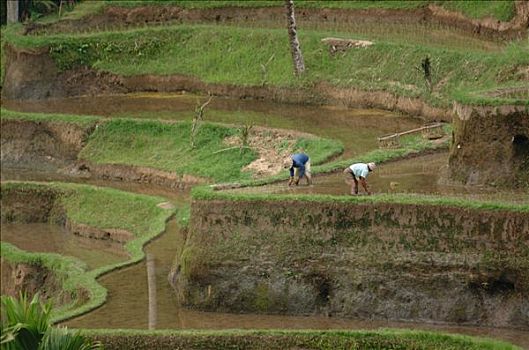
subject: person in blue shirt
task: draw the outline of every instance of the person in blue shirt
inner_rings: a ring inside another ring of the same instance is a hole
[[[372,194],[368,187],[366,179],[370,172],[371,172],[376,168],[376,164],[372,162],[368,163],[356,163],[346,168],[343,172],[345,174],[347,183],[351,182],[351,195],[358,195],[358,183],[359,181],[367,194],[370,195]]]
[[[283,165],[285,169],[289,169],[290,173],[290,177],[288,185],[291,186],[293,182],[298,186],[300,178],[306,178],[308,186],[312,183],[311,178],[311,169],[310,160],[309,156],[303,153],[297,153],[289,156],[285,161]]]

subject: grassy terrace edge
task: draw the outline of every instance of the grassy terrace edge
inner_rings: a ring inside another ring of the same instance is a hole
[[[251,173],[242,169],[257,158],[255,149],[245,149],[242,153],[238,147],[232,147],[223,143],[226,137],[240,137],[241,129],[235,125],[211,122],[200,123],[196,137],[196,148],[190,149],[189,141],[192,123],[187,121],[163,121],[155,119],[115,118],[110,119],[92,116],[16,112],[2,108],[0,120],[71,123],[87,128],[97,125],[98,127],[92,130],[78,157],[96,164],[114,164],[144,167],[175,173],[213,179],[217,181],[233,181],[251,178]],[[296,149],[303,148],[311,154],[312,164],[321,164],[343,153],[344,147],[340,141],[314,136],[297,136],[292,147]]]
[[[62,114],[56,113],[38,113],[20,112],[6,109],[2,107],[0,110],[0,120],[22,120],[42,122],[44,121],[51,122],[59,122],[72,123],[77,124],[83,126],[89,126],[105,119],[102,117],[86,115],[81,116],[77,115]]]
[[[403,147],[395,149],[376,149],[352,158],[332,161],[324,164],[317,164],[311,168],[313,175],[330,173],[341,170],[350,165],[357,162],[374,162],[378,164],[398,160],[409,157],[415,156],[429,152],[434,152],[444,150],[448,148],[449,141],[447,140],[441,143],[435,143],[424,139],[419,135],[410,135],[401,138],[401,143]],[[212,189],[221,189],[224,187],[240,187],[261,186],[288,179],[288,171],[276,175],[260,179],[249,180],[231,184],[222,184],[212,185]],[[451,131],[451,125],[446,124],[444,128],[446,134],[450,135]],[[206,185],[198,188],[208,187]]]
[[[207,84],[230,84],[236,86],[258,86],[264,82],[260,64],[275,56],[268,68],[266,82],[269,87],[309,87],[319,82],[326,82],[337,88],[353,88],[368,92],[386,92],[399,96],[417,98],[434,107],[449,109],[453,100],[464,104],[482,106],[516,105],[529,106],[529,99],[514,97],[493,97],[486,94],[497,89],[525,88],[516,68],[529,64],[527,54],[529,47],[525,42],[512,43],[501,53],[466,52],[438,48],[417,44],[399,44],[392,42],[376,41],[372,47],[359,50],[350,50],[345,54],[330,57],[320,40],[325,36],[356,37],[350,33],[306,30],[299,37],[304,48],[307,73],[300,79],[294,79],[290,71],[290,56],[283,31],[277,29],[237,28],[209,25],[181,25],[173,26],[132,29],[126,32],[100,32],[74,35],[26,36],[20,35],[16,26],[6,28],[3,32],[3,41],[17,48],[48,48],[50,56],[55,60],[60,71],[85,66],[98,70],[124,76],[133,76],[145,74],[160,75],[182,75],[194,77]],[[419,71],[414,69],[426,55],[432,59],[432,83],[439,91],[429,92]],[[210,63],[220,60],[222,64],[221,70]],[[210,47],[206,54],[198,48]],[[393,61],[396,56],[401,58],[400,62]],[[191,66],[182,62],[194,62]],[[173,60],[176,54],[180,60]]]
[[[108,291],[96,281],[97,278],[112,271],[137,263],[145,257],[143,246],[164,231],[166,221],[174,214],[174,210],[156,208],[157,215],[152,218],[146,232],[132,232],[137,237],[125,244],[125,250],[129,253],[129,257],[126,261],[104,266],[88,271],[77,268],[74,273],[68,273],[69,277],[65,281],[64,288],[73,289],[80,287],[86,289],[89,295],[89,300],[77,308],[70,304],[54,310],[52,319],[54,323],[66,320],[84,314],[101,306],[106,300]],[[10,181],[1,183],[2,189],[9,187],[13,189],[39,189],[49,187],[56,189],[64,196],[60,200],[64,203],[67,214],[75,223],[81,223],[100,228],[108,228],[108,223],[81,219],[86,214],[75,208],[76,202],[69,196],[77,191],[102,191],[111,197],[125,196],[121,199],[131,199],[162,202],[163,198],[123,192],[118,190],[86,185],[59,183],[51,183],[21,182]],[[59,274],[63,275],[67,268],[73,266],[81,266],[79,260],[66,257],[59,254],[26,252],[11,245],[2,243],[2,257],[6,251],[6,259],[15,262],[19,261],[24,262],[40,259],[45,267],[50,267],[54,270],[59,265]],[[98,202],[100,211],[109,211],[107,207],[100,204],[109,204],[104,201]],[[120,227],[114,224],[114,227],[135,231],[128,227]]]
[[[329,331],[307,330],[246,330],[202,331],[198,330],[186,331],[162,330],[127,330],[121,329],[111,330],[95,329],[93,330],[81,330],[82,334],[92,339],[99,340],[104,344],[106,349],[116,349],[129,348],[148,349],[158,346],[158,348],[174,348],[199,349],[209,348],[222,349],[247,348],[249,345],[256,349],[308,348],[315,349],[357,348],[366,349],[454,349],[469,350],[473,349],[504,350],[521,350],[521,348],[507,342],[478,337],[426,331],[392,329],[370,330],[335,330]]]
[[[503,210],[529,213],[529,204],[516,204],[499,202],[468,200],[442,196],[411,194],[378,194],[371,196],[358,196],[314,194],[300,194],[296,195],[288,194],[234,193],[224,191],[224,189],[244,187],[260,186],[286,180],[289,175],[285,172],[274,176],[262,179],[229,184],[202,185],[193,187],[191,194],[194,200],[268,201],[293,201],[318,201],[350,203],[389,203],[423,205],[439,205],[484,210]],[[353,163],[360,162],[369,162],[384,163],[422,154],[426,152],[439,151],[447,148],[447,142],[439,144],[421,140],[419,136],[410,136],[405,139],[405,147],[397,149],[387,150],[377,149],[351,159],[341,160],[318,166],[313,167],[313,174],[321,174],[334,172],[343,169]]]
[[[514,1],[510,1],[481,2],[477,5],[471,6],[450,1],[442,0],[430,1],[426,0],[404,1],[362,1],[358,0],[354,1],[312,1],[296,0],[295,4],[296,8],[328,9],[355,9],[359,10],[372,9],[394,9],[405,10],[422,8],[431,4],[440,6],[448,10],[459,12],[468,17],[477,19],[489,16],[502,21],[510,21],[514,16]],[[237,0],[197,1],[185,0],[165,0],[161,1],[143,0],[125,1],[127,0],[113,1],[105,0],[105,1],[82,3],[82,9],[78,4],[76,10],[63,16],[64,19],[74,18],[78,18],[102,11],[106,7],[120,6],[121,7],[133,7],[153,5],[164,6],[176,6],[188,9],[204,9],[230,7],[255,7],[255,8],[284,6],[280,0],[255,0],[251,1]]]
[[[367,204],[372,203],[388,203],[408,205],[423,205],[438,206],[457,207],[465,209],[490,210],[511,211],[516,212],[529,213],[529,204],[515,204],[498,202],[470,200],[428,195],[392,194],[377,194],[370,196],[345,196],[315,194],[305,195],[261,194],[237,194],[216,190],[210,186],[198,186],[193,188],[191,197],[195,200],[219,200],[242,201],[303,201],[345,203]]]

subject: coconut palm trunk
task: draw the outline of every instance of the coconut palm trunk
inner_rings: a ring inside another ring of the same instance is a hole
[[[296,75],[300,75],[305,69],[304,61],[302,55],[298,38],[294,13],[294,7],[293,0],[285,0],[285,4],[287,12],[288,30],[292,56],[293,59],[294,71]]]
[[[17,0],[7,0],[6,2],[7,22],[8,23],[17,23],[19,19],[19,1]]]

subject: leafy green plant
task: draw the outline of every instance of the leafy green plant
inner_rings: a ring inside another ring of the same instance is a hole
[[[2,310],[1,339],[2,348],[8,349],[36,349],[44,336],[49,326],[51,307],[51,303],[43,304],[39,302],[38,295],[34,296],[30,302],[28,295],[21,294],[18,300],[9,296],[2,296],[1,299]]]
[[[38,293],[30,300],[26,294],[20,294],[18,299],[8,296],[1,296],[2,311],[1,340],[2,349],[11,350],[11,349],[22,350],[82,350],[97,349],[101,348],[100,343],[87,341],[84,337],[77,332],[71,332],[64,328],[56,328],[52,327],[50,322],[52,306],[50,302],[44,303],[40,302]]]
[[[69,331],[65,328],[60,328],[50,327],[46,333],[38,349],[47,350],[85,350],[100,349],[103,347],[97,342],[91,342],[86,340],[84,336],[80,335],[78,331],[73,332]]]

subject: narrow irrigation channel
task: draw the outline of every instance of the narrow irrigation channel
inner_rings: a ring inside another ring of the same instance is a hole
[[[438,324],[359,320],[320,316],[293,316],[250,314],[237,314],[202,312],[182,308],[178,305],[173,291],[167,280],[174,257],[175,252],[183,241],[183,236],[175,219],[167,223],[166,230],[160,237],[145,246],[145,251],[148,258],[140,263],[111,273],[98,280],[109,292],[107,302],[101,307],[87,314],[65,322],[68,327],[77,328],[186,329],[355,329],[406,328],[430,330],[502,339],[523,347],[529,347],[529,336],[526,331],[509,329],[442,325]],[[176,206],[180,206],[189,201],[188,191],[170,190],[151,185],[143,184],[124,183],[115,181],[87,181],[83,179],[69,179],[78,182],[85,182],[92,185],[117,188],[122,190],[165,197]],[[19,225],[9,227],[5,237],[2,229],[2,239],[15,244],[19,241],[32,241],[31,245],[19,246],[31,250],[53,249],[45,236],[35,240],[33,225]],[[2,169],[2,180],[47,181],[65,181],[69,178],[53,173],[25,171],[19,169]],[[156,299],[152,301],[153,291],[149,291],[149,274],[154,270],[155,292]],[[391,166],[406,168],[406,160],[391,164]],[[41,232],[48,230],[55,231],[53,227],[40,227]],[[400,180],[397,172],[394,177],[387,176],[396,181]],[[12,238],[12,232],[16,232],[17,239]],[[119,260],[119,253],[113,257]],[[64,253],[76,255],[70,251]]]
[[[108,301],[101,307],[85,315],[63,322],[67,326],[77,328],[193,329],[373,329],[390,327],[434,330],[502,339],[529,349],[529,335],[526,331],[509,329],[469,327],[421,323],[355,320],[324,316],[291,316],[202,312],[181,308],[168,281],[168,276],[177,251],[184,239],[175,219],[167,223],[166,230],[160,237],[145,246],[147,258],[140,263],[105,275],[98,280],[108,291]],[[422,126],[423,120],[379,110],[354,110],[340,107],[285,105],[266,102],[215,98],[207,111],[207,121],[240,125],[249,122],[257,126],[295,130],[342,141],[345,151],[341,156],[344,160],[377,148],[377,137]],[[17,111],[99,115],[107,117],[119,117],[174,120],[191,120],[198,96],[183,94],[139,94],[19,102],[2,100],[3,107]],[[443,182],[447,161],[447,152],[432,154],[385,164],[369,177],[369,182],[375,193],[418,193],[470,198],[478,200],[495,200],[518,203],[528,202],[529,198],[526,193],[489,191],[479,188],[456,187]],[[74,255],[86,261],[90,267],[103,262],[123,259],[122,251],[113,247],[87,246],[88,253],[73,251],[84,244],[79,237],[72,238],[55,226],[16,225],[2,228],[2,239],[31,251],[54,251],[67,255]],[[34,168],[19,169],[2,167],[2,180],[76,182],[105,187],[112,187],[125,191],[163,197],[178,208],[190,202],[189,192],[141,183],[85,179]],[[260,187],[237,189],[233,191],[263,191],[267,193],[305,193],[347,195],[349,189],[340,172],[316,177],[313,186],[288,187],[282,182]],[[56,250],[58,246],[73,247],[70,251]],[[66,239],[55,245],[56,237]],[[42,233],[37,241],[34,237],[35,232]],[[93,247],[98,253],[90,254]]]

